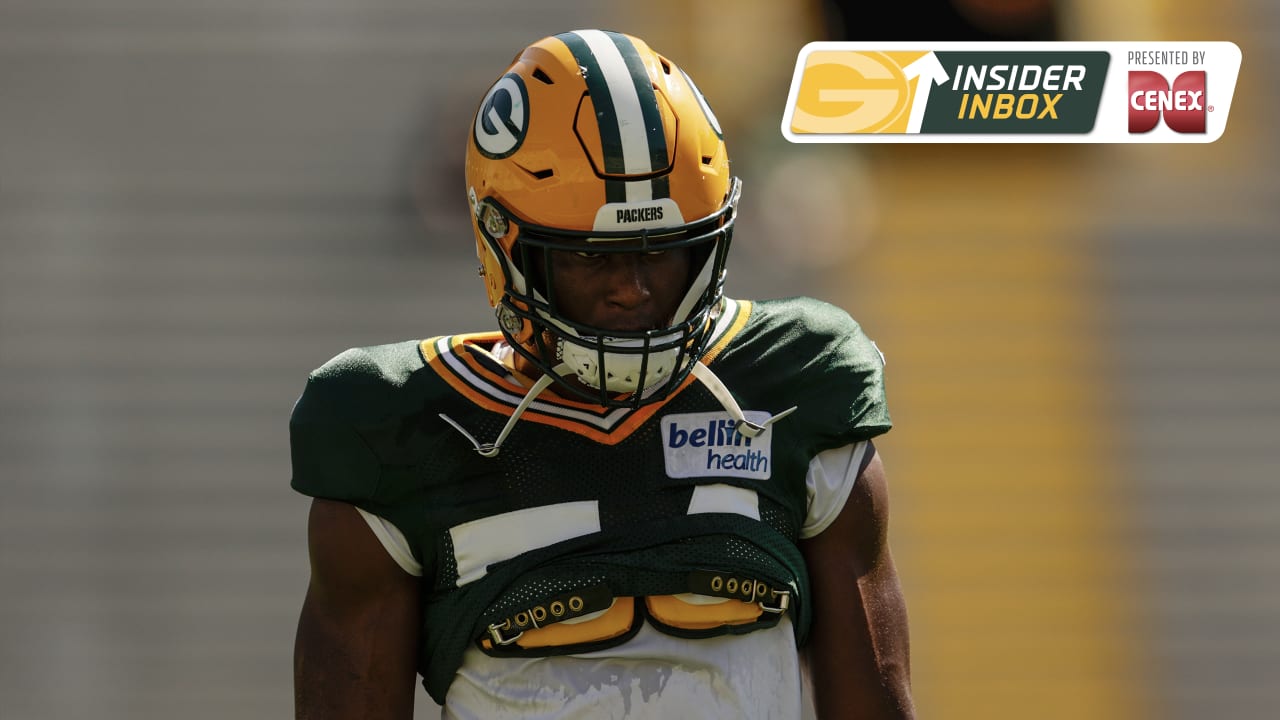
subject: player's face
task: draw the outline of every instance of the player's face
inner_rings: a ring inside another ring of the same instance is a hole
[[[688,248],[678,248],[658,252],[608,253],[552,251],[550,264],[557,308],[568,320],[604,329],[619,331],[645,331],[667,327],[687,287],[690,268],[690,252]]]

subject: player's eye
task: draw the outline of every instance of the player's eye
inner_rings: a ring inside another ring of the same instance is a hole
[[[597,252],[585,251],[575,251],[574,254],[579,257],[586,259],[596,259],[602,257],[602,253]]]

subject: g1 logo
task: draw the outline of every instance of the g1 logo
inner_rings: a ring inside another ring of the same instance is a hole
[[[474,123],[473,133],[476,144],[481,153],[490,159],[500,159],[511,155],[521,146],[527,132],[529,117],[528,94],[522,79],[514,73],[508,73],[492,86],[482,101]]]
[[[886,131],[907,112],[912,102],[910,78],[901,65],[888,55],[880,52],[818,51],[809,54],[800,82],[792,125],[793,133],[873,133]]]

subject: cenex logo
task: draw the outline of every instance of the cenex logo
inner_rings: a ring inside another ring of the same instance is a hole
[[[1206,72],[1201,70],[1183,72],[1174,79],[1171,87],[1163,75],[1152,71],[1129,71],[1128,127],[1129,133],[1146,133],[1155,128],[1163,114],[1165,124],[1172,130],[1179,133],[1206,133],[1206,112],[1213,109],[1205,103]]]

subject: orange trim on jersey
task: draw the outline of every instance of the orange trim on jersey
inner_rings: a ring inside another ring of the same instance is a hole
[[[540,412],[531,407],[520,418],[572,432],[604,445],[612,446],[621,442],[658,412],[665,404],[665,400],[629,412],[625,419],[609,430],[603,430],[584,421]],[[442,379],[461,395],[481,408],[509,417],[516,404],[494,398],[456,374],[451,368],[443,367],[444,361],[434,347],[439,337],[422,341],[420,348],[426,362]],[[474,370],[478,362],[463,347],[465,342],[492,339],[496,341],[501,336],[479,335],[467,335],[450,338],[450,351]],[[524,395],[528,390],[496,375],[486,369],[481,375],[486,379],[493,380],[500,388],[518,395]],[[600,406],[568,402],[557,396],[544,394],[538,398],[550,400],[551,404],[570,407],[579,406],[589,412],[600,412]],[[691,375],[683,381],[669,398],[682,391],[695,380]]]
[[[532,406],[522,415],[523,419],[569,431],[608,446],[620,443],[663,408],[667,402],[697,380],[690,374],[666,399],[630,410],[626,417],[611,429],[603,430],[585,421],[539,412]],[[492,384],[496,388],[520,397],[528,392],[528,387],[512,382],[510,377],[499,374],[480,360],[467,346],[481,346],[500,342],[504,337],[497,331],[447,336],[449,351],[479,378]],[[472,384],[447,365],[435,346],[443,338],[438,336],[421,341],[420,351],[425,361],[450,387],[482,409],[509,416],[517,403],[494,398],[482,388]],[[752,305],[747,301],[738,301],[738,311],[729,328],[704,356],[702,362],[709,363],[745,327]],[[601,419],[616,409],[564,398],[548,390],[539,396],[538,401],[569,409],[590,413]],[[483,347],[475,348],[488,355]]]
[[[523,396],[534,383],[534,379],[520,373],[501,363],[482,346],[502,341],[503,337],[497,333],[474,333],[449,337],[450,347],[454,354],[477,375],[506,391]],[[598,417],[603,417],[613,410],[596,404],[564,397],[556,393],[553,388],[549,388],[539,396],[540,400],[549,401],[556,405],[592,413]],[[512,383],[510,377],[496,372],[479,358],[475,352],[462,352],[465,346],[470,346],[487,356],[496,364],[501,364],[504,371],[517,379],[518,383]],[[427,341],[433,344],[441,338],[437,337]],[[432,350],[432,357],[439,355]]]
[[[522,394],[529,388],[515,386],[505,377],[494,372],[477,358],[473,352],[461,352],[457,355],[477,374],[510,391]],[[599,405],[587,402],[564,397],[556,393],[553,388],[548,388],[539,398],[549,400],[557,405],[590,412],[602,417],[609,410]],[[454,349],[460,349],[468,342],[474,343],[478,338],[472,335],[469,341],[465,335],[463,341],[453,344]],[[510,368],[504,365],[504,369],[515,374]],[[533,380],[529,378],[529,386],[533,384]],[[488,353],[481,347],[482,352]]]

